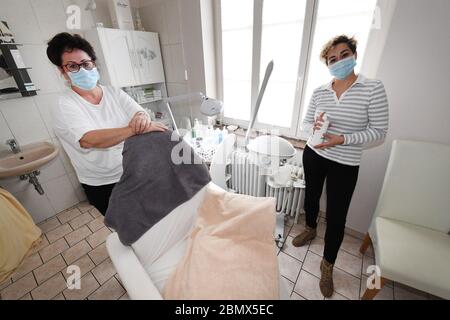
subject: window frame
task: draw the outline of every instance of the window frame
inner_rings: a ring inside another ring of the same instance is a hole
[[[303,96],[306,89],[306,84],[315,25],[319,0],[306,0],[305,14],[303,28],[297,74],[297,81],[296,90],[294,98],[294,105],[290,127],[281,127],[259,122],[257,118],[253,129],[262,130],[277,130],[281,135],[294,138],[307,138],[307,133],[301,130],[301,123],[302,106],[307,108],[307,103],[303,102],[305,100]],[[253,113],[261,81],[260,76],[261,66],[262,25],[263,11],[263,4],[264,0],[254,0],[253,19],[252,68],[251,99],[251,106],[250,115]],[[218,0],[214,2],[214,19],[216,56],[217,94],[220,100],[224,100],[223,83],[222,29],[221,22],[221,2],[224,0]],[[250,121],[223,116],[223,123],[227,125],[232,124],[247,128]]]

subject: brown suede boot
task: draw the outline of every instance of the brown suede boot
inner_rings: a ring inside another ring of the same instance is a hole
[[[319,284],[321,292],[322,293],[324,297],[331,297],[333,293],[334,289],[333,278],[332,279],[333,273],[333,269],[334,265],[329,263],[324,259],[323,258],[320,266],[321,274],[320,284],[319,282]]]
[[[306,228],[304,231],[294,238],[292,242],[293,246],[298,247],[300,247],[304,245],[309,241],[315,238],[317,233],[315,229],[309,228],[311,227],[306,226]]]

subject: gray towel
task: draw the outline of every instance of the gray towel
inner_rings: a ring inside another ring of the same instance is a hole
[[[125,141],[123,152],[123,174],[120,180],[113,189],[105,217],[105,224],[117,231],[120,241],[125,245],[130,245],[140,238],[143,234],[175,208],[191,198],[211,180],[206,166],[187,143],[170,131],[165,131],[133,136]],[[170,156],[175,153],[175,162]],[[180,158],[185,160],[180,164]]]

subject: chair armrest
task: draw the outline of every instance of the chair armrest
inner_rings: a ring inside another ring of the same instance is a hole
[[[112,261],[131,300],[161,300],[163,299],[160,293],[138,259],[131,247],[125,246],[121,243],[116,232],[115,232],[107,237],[106,244],[107,250]]]

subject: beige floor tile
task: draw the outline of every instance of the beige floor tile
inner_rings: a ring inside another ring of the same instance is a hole
[[[104,261],[105,259],[109,257],[109,255],[106,248],[106,243],[103,243],[90,252],[89,251],[89,255],[93,262],[97,265]]]
[[[58,273],[52,277],[30,292],[34,300],[48,300],[56,296],[66,288],[66,282],[64,278],[61,273]]]
[[[278,256],[280,271],[281,275],[285,277],[289,280],[295,283],[301,268],[302,267],[302,263],[298,260],[282,252],[280,252]]]
[[[342,295],[336,292],[333,292],[333,295],[331,297],[327,298],[324,299],[326,300],[349,300],[349,299]]]
[[[27,293],[26,295],[19,299],[20,300],[33,300],[30,293]]]
[[[65,236],[65,238],[69,246],[74,246],[74,245],[87,237],[92,234],[92,233],[89,228],[85,225]]]
[[[33,272],[38,283],[38,284],[42,284],[42,283],[56,274],[66,268],[67,265],[61,255],[58,255],[52,259],[41,266],[35,269]]]
[[[85,225],[90,222],[94,219],[89,213],[90,212],[86,212],[71,220],[69,223],[73,230],[75,230]]]
[[[304,270],[315,276],[320,278],[321,274],[320,268],[320,264],[322,260],[322,257],[310,251],[308,251],[302,268]]]
[[[315,253],[320,256],[323,256],[324,246],[324,239],[318,236],[310,242],[309,250]]]
[[[86,239],[91,246],[92,248],[96,248],[96,247],[104,242],[109,234],[111,234],[111,232],[107,227],[103,227],[91,235],[86,238]]]
[[[282,276],[280,281],[282,281],[284,286],[287,290],[289,295],[291,294],[295,285],[295,283]]]
[[[97,218],[103,216],[95,207],[92,207],[89,211],[90,214],[95,218]]]
[[[408,287],[398,283],[394,283],[394,296],[395,300],[427,300],[428,298],[428,294],[426,293],[413,288]]]
[[[42,265],[42,261],[38,253],[36,253],[32,255],[27,257],[17,271],[13,274],[12,279],[13,281],[17,281],[17,280],[30,272],[41,265]]]
[[[39,253],[44,263],[50,260],[70,247],[68,245],[64,238],[62,238],[51,244],[39,251]]]
[[[103,284],[117,273],[111,260],[109,258],[103,262],[92,270],[92,273],[100,284]]]
[[[289,235],[293,237],[295,237],[305,230],[305,225],[300,223],[298,224],[294,224],[291,229]]]
[[[84,202],[79,203],[77,206],[78,209],[82,212],[86,212],[93,208],[94,208],[88,201],[84,201]]]
[[[58,294],[58,295],[51,299],[54,300],[65,300],[65,298],[63,294],[61,293]]]
[[[68,265],[72,264],[74,262],[91,251],[91,248],[88,243],[84,240],[82,240],[72,247],[64,252],[63,253],[62,255]]]
[[[95,265],[89,257],[90,256],[86,255],[70,264],[76,266],[78,266],[80,269],[80,274],[81,278],[83,276],[92,270],[95,266]],[[67,279],[71,274],[67,273],[68,272],[63,272],[63,276]]]
[[[385,285],[378,293],[373,300],[393,300],[394,296],[394,292],[392,287],[393,286],[389,287]],[[367,288],[367,283],[368,277],[363,275],[362,278],[361,284],[360,297],[362,297]]]
[[[104,217],[102,216],[98,216],[100,217],[97,217],[89,223],[87,225],[92,232],[96,232],[97,231],[105,226],[104,223]]]
[[[127,293],[126,293],[120,297],[119,300],[130,300],[130,299]]]
[[[308,247],[307,245],[300,247],[296,247],[292,245],[293,237],[288,237],[286,240],[282,249],[283,252],[301,261],[304,261],[307,251]]]
[[[115,277],[112,277],[99,288],[92,294],[89,296],[89,300],[116,300],[120,298],[125,292],[124,288],[118,282]]]
[[[3,300],[17,300],[25,295],[37,286],[35,279],[32,273],[28,273],[28,274],[18,280],[18,281],[11,284],[1,291],[1,296]]]
[[[50,244],[58,240],[73,231],[69,224],[64,224],[45,234],[48,240]]]
[[[291,227],[294,223],[294,217],[288,216],[285,219],[285,227]]]
[[[63,291],[64,297],[68,300],[82,300],[86,298],[100,286],[92,274],[92,273],[89,272],[84,276],[80,279],[80,289],[71,289],[67,288]]]
[[[30,252],[30,254],[33,254],[38,252],[44,248],[49,245],[49,243],[44,233],[43,235],[42,233],[41,238],[41,242],[34,247]]]
[[[76,217],[80,215],[81,215],[81,211],[76,207],[75,208],[69,209],[58,214],[57,217],[61,223],[62,224],[64,224],[70,221]]]
[[[360,257],[362,257],[362,255],[359,251],[359,249],[363,242],[362,240],[352,236],[345,234],[343,241],[341,245],[341,249],[353,255]]]
[[[56,217],[45,220],[37,225],[42,231],[44,233],[46,233],[56,228],[61,225],[61,224],[57,218]]]
[[[7,278],[9,279],[5,279],[1,284],[0,282],[0,291],[10,285],[12,282],[11,278]]]
[[[346,252],[347,251],[339,250],[337,258],[335,264],[336,267],[359,278],[361,277],[362,262],[362,258],[358,257],[355,256]]]
[[[300,295],[295,292],[292,292],[291,299],[292,300],[307,300],[304,298]]]
[[[324,298],[320,291],[319,284],[319,278],[318,278],[302,269],[299,275],[298,279],[294,288],[294,292],[298,294],[306,299],[311,300],[323,300]]]
[[[324,218],[321,218],[317,225],[317,235],[320,237],[324,238],[325,236],[326,228],[326,224],[323,219]]]
[[[334,268],[333,274],[334,288],[336,292],[346,297],[351,300],[358,300],[359,296],[361,280],[345,272],[338,269],[339,268]]]

